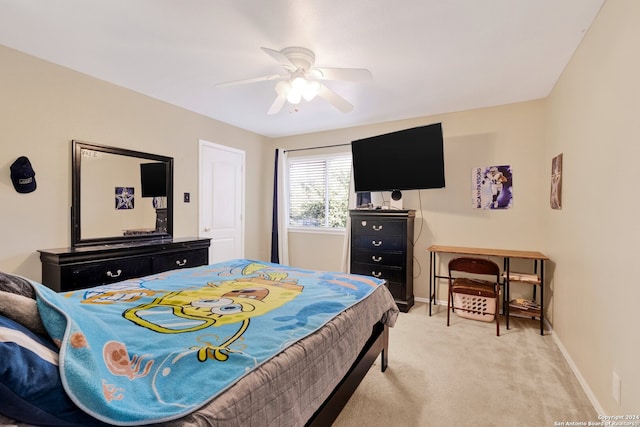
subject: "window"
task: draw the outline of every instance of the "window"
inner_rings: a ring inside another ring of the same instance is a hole
[[[341,155],[289,158],[288,172],[289,178],[289,228],[301,227],[310,228],[339,229],[345,228],[348,215],[349,186],[351,171],[351,154],[342,154]]]

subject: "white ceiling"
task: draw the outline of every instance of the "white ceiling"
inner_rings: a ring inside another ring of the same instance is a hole
[[[278,137],[538,99],[547,96],[605,0],[360,0],[0,0],[0,44],[268,137]],[[367,68],[374,78],[366,82],[324,82],[328,87],[356,106],[352,112],[343,114],[320,98],[299,104],[297,111],[287,104],[278,115],[265,114],[276,97],[274,80],[239,86],[217,87],[217,83],[272,74],[282,74],[283,68],[259,48],[266,47],[277,50],[290,46],[303,46],[315,52],[317,66]]]

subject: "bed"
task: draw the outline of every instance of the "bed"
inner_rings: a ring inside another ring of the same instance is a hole
[[[298,269],[265,262],[241,259],[217,264],[168,272],[74,292],[56,293],[38,283],[10,275],[0,275],[0,413],[5,421],[20,425],[107,425],[220,426],[327,426],[333,422],[355,388],[380,354],[382,371],[387,367],[388,328],[394,325],[399,310],[383,281],[373,277]]]

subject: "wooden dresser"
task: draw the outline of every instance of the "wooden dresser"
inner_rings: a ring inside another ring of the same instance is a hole
[[[175,269],[199,266],[208,264],[208,249],[210,245],[210,238],[179,238],[163,240],[115,244],[39,250],[42,264],[42,283],[56,291],[66,291],[106,284]]]
[[[413,282],[413,242],[415,210],[351,210],[351,260],[350,269],[351,273],[368,275],[388,280],[387,284],[400,310],[406,312],[414,305]]]

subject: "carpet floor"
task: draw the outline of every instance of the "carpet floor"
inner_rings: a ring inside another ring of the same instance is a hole
[[[428,427],[467,426],[554,426],[576,422],[598,421],[598,415],[549,332],[541,337],[538,320],[511,317],[508,331],[502,316],[500,338],[495,336],[495,324],[461,318],[452,313],[451,326],[446,327],[446,307],[435,306],[431,318],[428,314],[428,304],[417,303],[407,314],[401,312],[394,328],[390,329],[389,365],[385,373],[380,372],[379,359],[370,370],[336,421],[333,427],[410,426]]]

